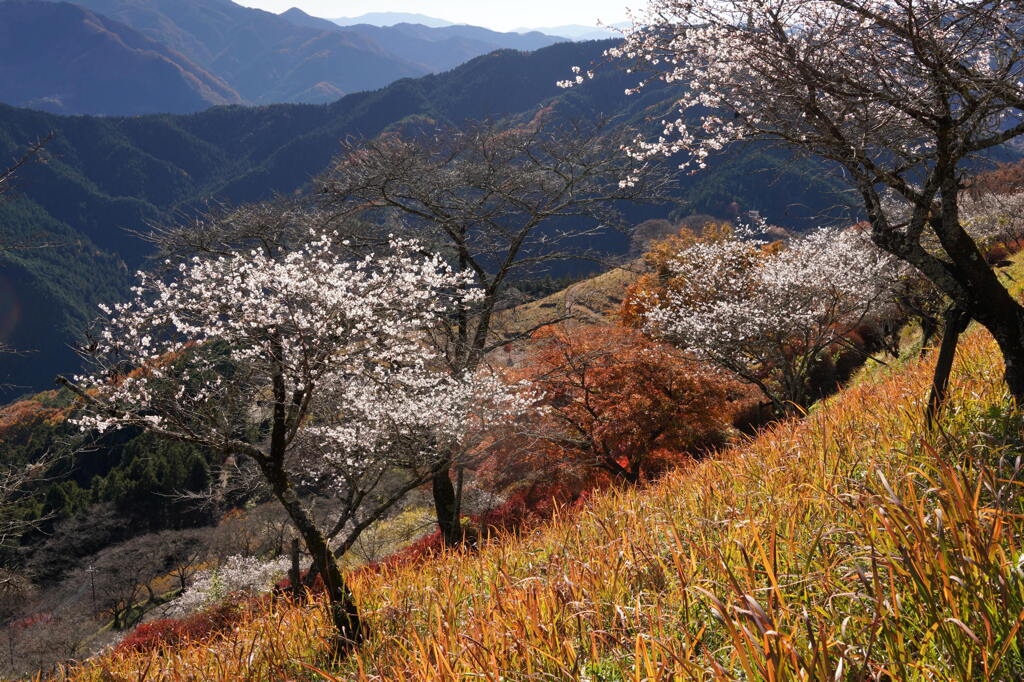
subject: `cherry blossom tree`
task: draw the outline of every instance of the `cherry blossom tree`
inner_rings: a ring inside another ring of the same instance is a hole
[[[362,639],[365,627],[329,542],[342,528],[341,551],[412,488],[428,480],[439,466],[438,451],[449,452],[477,423],[497,420],[494,411],[473,421],[484,394],[491,405],[501,401],[502,391],[489,376],[451,373],[424,342],[427,330],[443,322],[452,307],[481,295],[437,256],[425,255],[416,242],[393,240],[387,250],[357,259],[343,256],[346,246],[332,234],[311,233],[303,247],[286,252],[256,248],[189,259],[166,278],[141,273],[128,302],[105,309],[106,321],[83,353],[96,369],[91,376],[62,381],[85,402],[80,427],[99,431],[132,426],[251,462],[291,519],[327,588],[340,652]],[[303,492],[331,483],[344,502],[337,521],[316,519],[303,499]],[[521,406],[511,397],[501,405],[506,413],[515,413]]]
[[[900,273],[893,258],[866,243],[865,235],[855,230],[822,229],[782,244],[770,244],[744,237],[742,231],[712,241],[698,241],[680,250],[668,265],[670,282],[664,294],[646,312],[648,329],[759,388],[781,414],[806,406],[813,398],[809,383],[816,366],[834,349],[843,347],[845,337],[862,323],[873,309],[883,303]]]
[[[622,44],[608,52],[646,73],[638,89],[655,80],[677,85],[676,113],[668,116],[657,139],[638,139],[629,149],[638,160],[658,155],[682,155],[682,167],[698,171],[712,154],[736,140],[774,140],[800,152],[832,161],[862,197],[874,243],[918,269],[962,310],[993,333],[1004,357],[1006,383],[1018,402],[1024,401],[1024,309],[1004,286],[965,226],[961,196],[971,157],[1024,134],[1024,5],[1015,0],[651,0]],[[898,195],[911,210],[898,216],[888,212],[882,198],[888,190]],[[930,238],[941,248],[936,252],[925,246]]]

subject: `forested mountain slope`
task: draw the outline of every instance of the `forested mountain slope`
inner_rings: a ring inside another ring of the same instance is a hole
[[[147,245],[126,231],[143,230],[153,221],[169,221],[210,201],[246,202],[303,189],[339,150],[339,140],[348,136],[373,136],[395,125],[415,121],[457,125],[469,119],[513,120],[533,117],[541,106],[549,106],[558,116],[587,118],[614,114],[618,120],[641,125],[650,113],[663,111],[666,92],[653,89],[638,98],[623,95],[630,77],[609,68],[583,87],[562,91],[554,83],[565,77],[571,65],[595,62],[611,42],[563,43],[530,53],[504,51],[481,57],[444,74],[401,80],[384,89],[351,95],[329,105],[278,105],[257,108],[221,107],[187,116],[160,115],[135,118],[60,117],[40,112],[0,106],[0,158],[9,159],[52,130],[57,134],[47,148],[48,163],[29,166],[19,177],[22,199],[0,208],[0,221],[17,236],[55,242],[55,249],[22,251],[0,255],[0,275],[28,315],[11,325],[2,340],[35,352],[31,356],[3,360],[0,380],[28,388],[49,388],[54,373],[74,370],[77,360],[67,346],[100,298],[109,300],[127,272],[141,265]],[[680,197],[687,202],[683,211],[723,215],[757,208],[772,222],[800,228],[841,201],[836,182],[812,165],[791,163],[771,149],[738,148],[699,177],[680,177]],[[66,275],[55,279],[45,272],[51,261],[60,260]],[[629,241],[615,238],[604,247],[625,250]],[[42,299],[40,291],[58,291]],[[637,221],[653,216],[640,212]]]
[[[187,113],[201,110],[214,105],[242,102],[240,95],[224,82],[178,53],[121,23],[68,3],[49,3],[21,0],[9,0],[0,4],[0,101],[56,113],[123,114],[128,115],[163,112]]]

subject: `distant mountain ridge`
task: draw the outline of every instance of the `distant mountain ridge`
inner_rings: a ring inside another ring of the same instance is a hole
[[[229,0],[77,0],[78,4],[123,23],[180,53],[232,85],[248,103],[265,104],[284,102],[328,102],[348,93],[376,89],[401,78],[426,74],[425,69],[395,56],[370,39],[356,32],[325,30],[302,26],[272,13],[240,6]]]
[[[517,28],[516,32],[523,32],[534,31],[550,35],[559,35],[571,40],[578,41],[613,39],[621,37],[619,31],[629,27],[629,22],[622,22],[607,26],[589,26],[572,24],[552,27],[526,28]]]
[[[66,2],[46,3],[29,0],[9,0],[0,3],[0,100],[14,104],[59,113],[112,114],[141,114],[167,111],[184,112],[198,111],[214,105],[243,102],[242,97],[230,86],[181,54],[119,22]]]
[[[569,39],[536,31],[500,32],[417,14],[373,13],[354,19],[367,22],[342,26],[334,21],[310,15],[294,7],[279,15],[239,5],[231,0],[73,0],[0,0],[0,101],[57,113],[103,115],[135,115],[149,113],[190,113],[221,104],[327,103],[354,92],[374,90],[404,78],[446,71],[476,57],[501,49],[532,51]],[[565,27],[576,38],[589,28]]]
[[[416,24],[398,24],[391,27],[378,27],[367,25],[354,26],[350,28],[390,46],[394,53],[407,60],[422,66],[432,73],[447,71],[474,58],[502,49],[512,49],[522,51],[533,51],[564,40],[536,33],[530,34],[503,34],[466,26],[455,26],[439,28],[431,28]]]
[[[441,27],[455,25],[455,22],[417,13],[385,12],[373,12],[354,17],[344,17],[329,19],[334,23],[341,26],[364,24],[387,27],[402,23],[409,23],[418,24],[430,27]]]
[[[400,79],[449,70],[473,58],[499,49],[534,50],[566,39],[536,33],[502,33],[478,27],[445,24],[437,27],[406,23],[385,27],[366,24],[344,27],[293,8],[279,15],[221,0],[74,0],[74,6],[59,0],[0,0],[0,55],[0,101],[59,113],[94,114],[190,113],[218,104],[328,103],[350,93],[378,89]],[[428,21],[429,17],[401,16]]]

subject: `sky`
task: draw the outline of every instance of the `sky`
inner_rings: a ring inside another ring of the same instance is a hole
[[[358,16],[370,12],[414,12],[458,23],[465,23],[500,30],[509,30],[522,27],[548,27],[569,24],[595,25],[598,19],[609,24],[624,21],[626,17],[625,6],[637,7],[639,3],[628,0],[384,0],[235,0],[240,4],[279,13],[295,6],[314,16],[329,18]]]

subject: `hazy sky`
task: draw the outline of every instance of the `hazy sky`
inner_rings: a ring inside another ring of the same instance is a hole
[[[329,18],[358,16],[366,13],[387,11],[420,13],[458,23],[465,23],[503,30],[508,30],[524,26],[539,27],[573,24],[594,25],[598,19],[610,24],[625,20],[625,6],[643,6],[635,0],[433,0],[297,0],[235,0],[241,4],[278,13],[296,5],[311,15]]]

